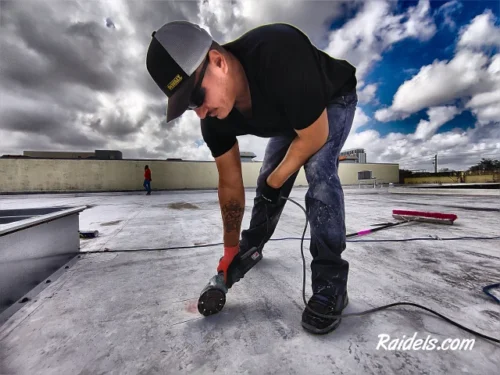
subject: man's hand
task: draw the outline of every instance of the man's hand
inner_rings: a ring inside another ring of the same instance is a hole
[[[272,204],[277,204],[280,198],[280,189],[278,188],[273,188],[273,187],[269,185],[268,181],[266,179],[262,192],[261,196],[267,203]]]
[[[220,259],[219,264],[217,268],[217,273],[223,272],[224,276],[224,281],[227,285],[227,271],[235,256],[238,254],[239,250],[239,245],[235,245],[237,246],[228,247],[224,247],[224,256]]]

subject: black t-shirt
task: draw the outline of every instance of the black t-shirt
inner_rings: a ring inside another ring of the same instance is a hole
[[[236,143],[236,136],[249,134],[261,137],[272,137],[278,135],[295,134],[294,129],[300,130],[308,127],[315,121],[333,98],[356,88],[355,68],[346,61],[333,58],[313,45],[305,34],[291,25],[278,23],[258,27],[246,33],[236,40],[222,46],[232,53],[241,63],[249,81],[252,105],[252,115],[250,120],[246,119],[235,107],[225,119],[220,120],[215,117],[207,117],[201,121],[202,135],[214,158],[224,154]]]

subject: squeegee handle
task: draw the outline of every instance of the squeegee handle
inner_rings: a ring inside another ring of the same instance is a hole
[[[353,233],[346,235],[346,239],[348,237],[361,236],[369,234],[380,230],[399,225],[404,223],[406,222],[398,222],[396,223],[389,223],[378,227],[373,229],[368,229]]]

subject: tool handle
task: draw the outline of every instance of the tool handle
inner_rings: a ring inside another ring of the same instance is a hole
[[[389,223],[382,226],[372,229],[368,229],[346,235],[346,237],[362,236],[365,235],[384,229],[394,226],[395,226],[405,223],[403,222],[399,222],[395,223]]]

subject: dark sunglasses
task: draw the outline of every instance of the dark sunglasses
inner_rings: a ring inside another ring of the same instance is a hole
[[[207,55],[200,73],[199,79],[195,87],[192,92],[188,106],[188,110],[193,110],[202,106],[205,99],[205,88],[202,88],[201,86],[204,76],[209,60]]]

